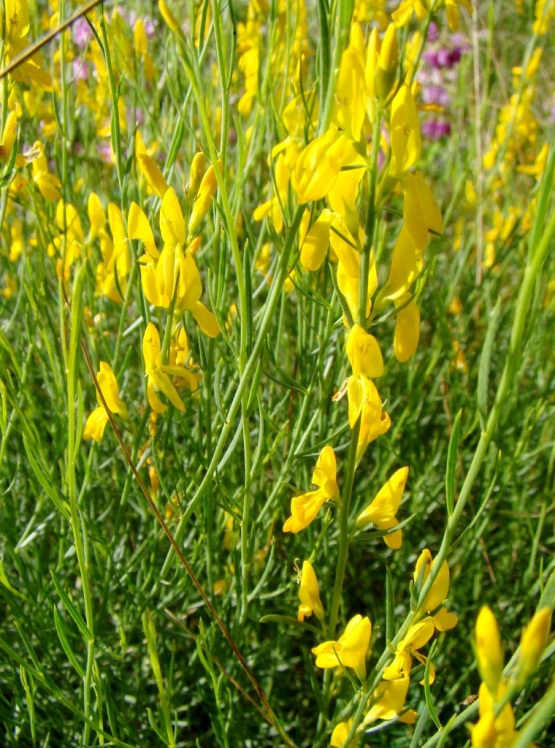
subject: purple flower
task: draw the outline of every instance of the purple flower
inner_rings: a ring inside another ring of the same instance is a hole
[[[106,142],[100,144],[97,149],[101,159],[106,163],[111,164],[113,160],[112,150],[110,142]]]
[[[422,124],[421,131],[424,136],[432,140],[439,140],[450,135],[451,133],[451,127],[450,123],[444,120],[430,120]]]
[[[438,62],[438,51],[434,50],[427,50],[422,55],[424,60],[433,68],[439,68],[440,66]]]
[[[88,80],[89,72],[87,63],[83,60],[79,59],[74,59],[72,62],[72,68],[74,80]]]
[[[424,86],[422,90],[424,103],[429,104],[437,104],[438,106],[445,107],[449,104],[450,98],[448,92],[444,87],[436,85]]]
[[[429,26],[428,28],[427,37],[427,41],[432,42],[432,43],[438,40],[439,37],[437,25],[432,21]]]
[[[73,40],[76,46],[83,49],[87,46],[92,36],[92,32],[85,18],[81,17],[72,25],[72,30]]]

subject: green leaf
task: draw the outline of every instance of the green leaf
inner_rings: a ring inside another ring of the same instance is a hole
[[[446,472],[446,503],[448,516],[452,515],[454,507],[455,487],[455,477],[458,455],[458,448],[460,439],[461,417],[462,410],[459,410],[455,419],[452,430],[448,448]]]
[[[87,641],[92,642],[93,640],[93,636],[83,618],[77,608],[63,588],[54,571],[52,569],[51,574],[54,584],[64,606]]]

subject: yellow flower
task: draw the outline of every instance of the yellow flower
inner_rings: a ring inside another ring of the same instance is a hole
[[[187,184],[186,191],[189,199],[194,199],[198,193],[202,178],[205,172],[205,158],[204,153],[201,151],[194,155],[191,163],[189,179]]]
[[[169,375],[182,378],[188,381],[190,373],[182,366],[163,365],[161,358],[161,349],[159,333],[153,323],[148,323],[143,340],[143,354],[145,365],[145,371],[148,378],[147,393],[149,404],[156,413],[162,413],[168,407],[162,403],[155,390],[161,391],[179,411],[184,412],[185,407],[175,387],[172,383]]]
[[[420,330],[420,313],[417,305],[412,298],[410,292],[395,300],[395,305],[399,307],[396,317],[396,323],[394,337],[394,354],[398,361],[403,363],[409,360],[415,353],[418,345]]]
[[[332,447],[326,446],[321,452],[312,476],[312,481],[319,489],[294,497],[291,501],[291,516],[286,521],[283,528],[284,532],[291,532],[296,533],[304,529],[314,520],[323,504],[329,499],[335,499],[340,495],[336,480],[336,459]]]
[[[414,657],[425,666],[428,659],[422,654],[418,650],[426,644],[433,635],[435,629],[433,619],[429,616],[410,627],[405,637],[398,643],[394,660],[389,666],[385,668],[383,676],[384,680],[395,680],[401,677],[405,678],[409,676],[412,664],[412,658]],[[430,671],[430,685],[435,680],[435,670],[431,664]]]
[[[357,518],[356,526],[361,528],[371,523],[375,524],[380,530],[386,530],[398,525],[396,515],[403,493],[408,475],[408,466],[398,470],[394,474],[380,490],[369,506]],[[384,536],[384,542],[392,549],[400,549],[402,542],[402,531],[400,529]]]
[[[422,251],[417,248],[407,228],[403,226],[398,237],[393,251],[389,275],[386,285],[380,290],[377,305],[383,300],[396,301],[405,295],[413,282],[421,272],[423,263],[422,256]]]
[[[28,5],[27,0],[5,0],[4,5],[5,9],[4,42],[4,56],[3,63],[6,64],[16,57],[26,49],[28,45],[27,35],[30,28]],[[10,74],[15,81],[31,85],[33,82],[47,91],[52,91],[52,77],[41,68],[42,61],[40,53],[36,53],[17,66]]]
[[[301,604],[298,610],[298,620],[302,622],[305,617],[310,617],[313,612],[319,620],[324,620],[324,610],[321,602],[318,583],[316,575],[312,566],[309,561],[304,561],[300,580],[299,597]]]
[[[420,156],[421,146],[420,128],[417,109],[411,89],[408,85],[402,84],[397,92],[391,104],[390,127],[391,148],[393,153],[392,170],[395,175],[408,170],[415,165]]]
[[[60,199],[61,195],[60,191],[61,183],[57,176],[49,172],[47,160],[44,153],[44,149],[40,141],[36,141],[33,148],[37,150],[40,155],[32,161],[32,168],[33,180],[36,184],[42,196],[47,200],[52,202]]]
[[[333,116],[333,121],[350,138],[355,141],[359,141],[361,137],[362,126],[366,115],[366,93],[365,66],[362,52],[351,44],[343,53],[335,87],[335,106]]]
[[[96,271],[96,292],[118,303],[123,303],[123,296],[126,292],[128,276],[131,269],[131,260],[128,242],[121,210],[115,203],[108,203],[108,221],[112,237],[103,229],[99,229],[99,236],[103,261],[98,264]],[[94,199],[88,203],[94,217],[89,234],[91,236],[104,218],[102,207],[100,204],[101,215],[96,214],[99,204]]]
[[[311,650],[317,657],[316,666],[325,669],[334,668],[340,666],[353,668],[362,682],[366,677],[366,658],[369,647],[371,634],[371,623],[368,617],[363,617],[359,614],[351,619],[347,625],[343,634],[338,641],[327,641]]]
[[[328,209],[324,209],[317,219],[310,227],[307,232],[301,245],[300,261],[303,268],[310,271],[314,271],[318,269],[322,263],[328,250],[330,242],[330,228],[336,216]]]
[[[336,725],[332,733],[330,741],[331,748],[348,748],[346,742],[348,736],[354,719],[352,717],[347,720],[341,722]],[[356,739],[354,739],[351,744],[356,744]]]
[[[343,166],[350,164],[357,158],[352,143],[346,135],[338,130],[336,126],[332,124],[327,132],[315,139],[304,148],[297,158],[291,180],[291,185],[296,193],[299,205],[324,198],[336,181]]]
[[[140,258],[142,287],[146,298],[151,304],[169,309],[173,302],[175,313],[190,311],[204,333],[210,337],[216,337],[220,332],[218,323],[215,317],[200,300],[202,292],[202,285],[198,269],[193,258],[193,244],[184,252],[182,247],[186,238],[184,217],[173,188],[169,187],[164,194],[160,211],[160,230],[165,244],[161,254],[157,250],[152,230],[144,213],[137,204],[132,203],[129,214],[128,231],[129,239],[141,239],[147,251]]]
[[[533,673],[540,661],[548,639],[551,627],[552,608],[544,607],[535,614],[522,634],[519,659],[518,664],[518,679],[523,682]]]
[[[120,413],[122,417],[127,418],[128,412],[126,407],[119,395],[119,390],[115,376],[109,364],[105,362],[100,362],[100,369],[97,375],[97,382],[106,403],[109,409],[112,413]],[[97,392],[97,398],[100,405],[89,416],[84,427],[83,436],[84,439],[93,439],[97,442],[100,442],[108,419],[108,414]]]
[[[391,23],[387,28],[381,46],[378,57],[378,61],[375,80],[374,84],[376,96],[380,99],[385,100],[393,89],[395,82],[399,60],[398,42],[397,41],[395,24]]]
[[[470,725],[472,747],[478,748],[508,748],[513,745],[518,737],[518,733],[515,729],[515,719],[511,703],[506,703],[498,716],[495,715],[495,707],[502,700],[506,693],[508,687],[501,681],[493,694],[485,683],[481,683],[479,691],[479,712],[480,718],[477,724]],[[537,748],[532,743],[528,748]]]
[[[139,168],[151,189],[158,197],[163,198],[168,189],[168,185],[161,171],[153,159],[148,153],[143,141],[139,130],[136,131],[135,138],[135,154]]]
[[[476,637],[476,651],[478,666],[482,679],[492,693],[496,693],[502,678],[504,660],[499,630],[494,614],[488,606],[482,606],[476,621],[475,633]]]
[[[448,595],[449,587],[450,575],[448,563],[444,559],[439,573],[434,582],[424,602],[424,608],[432,617],[435,628],[441,631],[445,631],[455,627],[458,621],[458,617],[448,611],[444,607],[440,607]],[[415,584],[424,584],[435,565],[430,552],[428,549],[424,549],[416,563],[415,570],[413,576]]]
[[[148,50],[148,40],[146,31],[143,20],[140,17],[136,22],[134,28],[134,42],[135,50],[138,60],[143,61],[145,77],[147,81],[151,81],[154,77],[155,72],[153,60]]]
[[[428,242],[429,232],[442,233],[442,217],[432,192],[419,171],[415,173],[405,173],[399,177],[404,194],[404,205],[403,216],[406,227],[417,249],[422,251]]]
[[[210,165],[202,178],[193,206],[188,225],[188,233],[190,238],[195,233],[208,210],[216,193],[217,187],[217,182],[216,173],[213,165]],[[221,170],[222,164],[219,160],[218,166]]]
[[[349,333],[346,346],[347,355],[349,359],[355,377],[362,376],[368,378],[380,377],[383,373],[383,360],[380,348],[378,342],[374,336],[368,333],[359,324],[354,324]]]
[[[373,693],[373,703],[363,722],[364,726],[370,724],[378,719],[387,720],[391,720],[399,715],[399,721],[409,724],[413,724],[419,715],[413,710],[404,710],[404,707],[410,682],[409,677],[405,677],[392,681],[382,681],[377,687]]]

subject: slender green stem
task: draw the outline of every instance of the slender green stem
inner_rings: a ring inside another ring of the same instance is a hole
[[[339,613],[349,545],[349,514],[354,482],[354,476],[356,471],[358,442],[360,430],[360,417],[352,430],[344,482],[341,497],[341,505],[339,515],[339,545],[334,586],[329,618],[328,629],[330,639],[334,638]]]
[[[177,543],[182,537],[192,512],[212,480],[229,436],[234,426],[234,420],[242,403],[243,394],[249,385],[258,365],[263,348],[266,342],[266,337],[273,320],[274,314],[281,295],[284,282],[289,272],[289,260],[293,246],[297,238],[297,233],[304,211],[304,206],[299,206],[295,213],[288,231],[281,254],[278,270],[274,278],[254,345],[238,385],[237,390],[229,409],[226,422],[222,429],[207,470],[201,483],[190,501],[186,511],[182,517],[175,533]],[[162,571],[162,577],[166,574],[174,552],[170,552],[164,564]]]
[[[361,263],[359,293],[359,324],[365,329],[366,323],[368,299],[368,281],[371,268],[371,256],[378,216],[376,201],[376,193],[378,170],[378,161],[382,115],[381,107],[377,106],[373,126],[371,164],[368,172],[369,186],[368,205],[365,228],[365,238],[363,250],[361,257]]]
[[[76,424],[76,403],[80,350],[80,338],[82,318],[84,284],[86,277],[86,263],[83,263],[77,273],[74,281],[69,356],[67,360],[67,412],[68,434],[66,477],[71,524],[82,585],[86,622],[92,637],[87,643],[87,655],[84,685],[84,712],[87,719],[92,719],[93,713],[91,698],[95,648],[94,643],[94,619],[92,591],[89,575],[89,564],[86,534],[86,528],[79,511],[76,478],[76,466],[79,448]],[[83,732],[83,745],[89,745],[91,728],[89,721],[85,721]]]
[[[335,77],[340,65],[342,54],[347,45],[354,5],[354,0],[342,0],[334,4],[334,31],[333,54],[331,61],[331,69],[328,68],[329,62],[329,54],[324,48],[321,59],[326,68],[322,72],[329,76],[321,85],[321,93],[325,88],[325,98],[322,99],[323,103],[319,126],[319,135],[325,133],[329,128],[333,114],[335,102]]]
[[[99,10],[103,52],[107,70],[112,106],[111,120],[112,138],[112,144],[116,159],[116,169],[121,197],[121,203],[125,205],[125,193],[126,187],[124,179],[124,169],[121,138],[121,131],[119,119],[119,93],[114,74],[110,50],[103,5],[101,5]]]

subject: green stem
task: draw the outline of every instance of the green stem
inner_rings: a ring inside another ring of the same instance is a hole
[[[329,638],[333,640],[335,634],[341,600],[349,543],[349,514],[357,462],[357,452],[360,429],[360,417],[352,430],[344,483],[341,498],[341,506],[339,514],[339,545],[334,586],[328,626]]]
[[[266,337],[273,320],[275,311],[281,295],[284,282],[289,272],[289,259],[294,244],[297,238],[297,233],[304,211],[304,206],[299,206],[296,211],[291,224],[282,250],[277,272],[274,278],[255,343],[238,385],[237,390],[229,409],[226,422],[222,429],[211,460],[203,479],[190,501],[186,511],[180,521],[175,534],[176,543],[181,539],[191,515],[203,494],[210,484],[217,469],[219,461],[234,425],[234,420],[241,406],[243,395],[249,385],[259,363],[263,348],[266,343]],[[173,558],[173,551],[170,551],[162,569],[161,577],[167,574],[168,568]]]
[[[321,85],[321,94],[325,89],[325,97],[321,99],[323,106],[320,119],[319,130],[320,135],[327,131],[331,122],[335,101],[335,75],[340,65],[342,54],[347,45],[354,5],[354,0],[342,0],[334,4],[335,19],[333,56],[331,62],[331,70],[329,66],[329,52],[324,49],[321,60],[327,68],[321,72],[327,74],[327,78]]]
[[[75,415],[77,411],[75,407],[77,392],[84,285],[87,268],[85,261],[78,270],[74,281],[69,354],[67,361],[67,396],[68,442],[66,476],[71,524],[82,585],[86,622],[92,637],[87,644],[87,656],[84,686],[84,712],[89,721],[93,719],[91,696],[94,659],[94,621],[92,591],[89,575],[89,564],[86,535],[86,529],[78,508],[78,495],[76,483],[76,466],[79,449]],[[90,741],[91,723],[86,720],[83,730],[83,744],[88,745]]]
[[[125,203],[124,165],[121,144],[121,132],[119,118],[119,99],[118,88],[115,80],[112,63],[103,5],[101,5],[99,10],[102,39],[103,52],[107,70],[111,98],[112,102],[111,127],[112,143],[116,159],[116,169],[121,197],[121,201],[122,207]]]
[[[368,208],[365,227],[365,238],[361,261],[359,293],[359,324],[365,329],[366,323],[368,299],[368,280],[371,269],[371,256],[376,230],[377,216],[376,195],[378,168],[378,161],[382,115],[381,109],[378,105],[373,126],[372,144],[371,167],[368,174],[369,180],[369,187]]]

